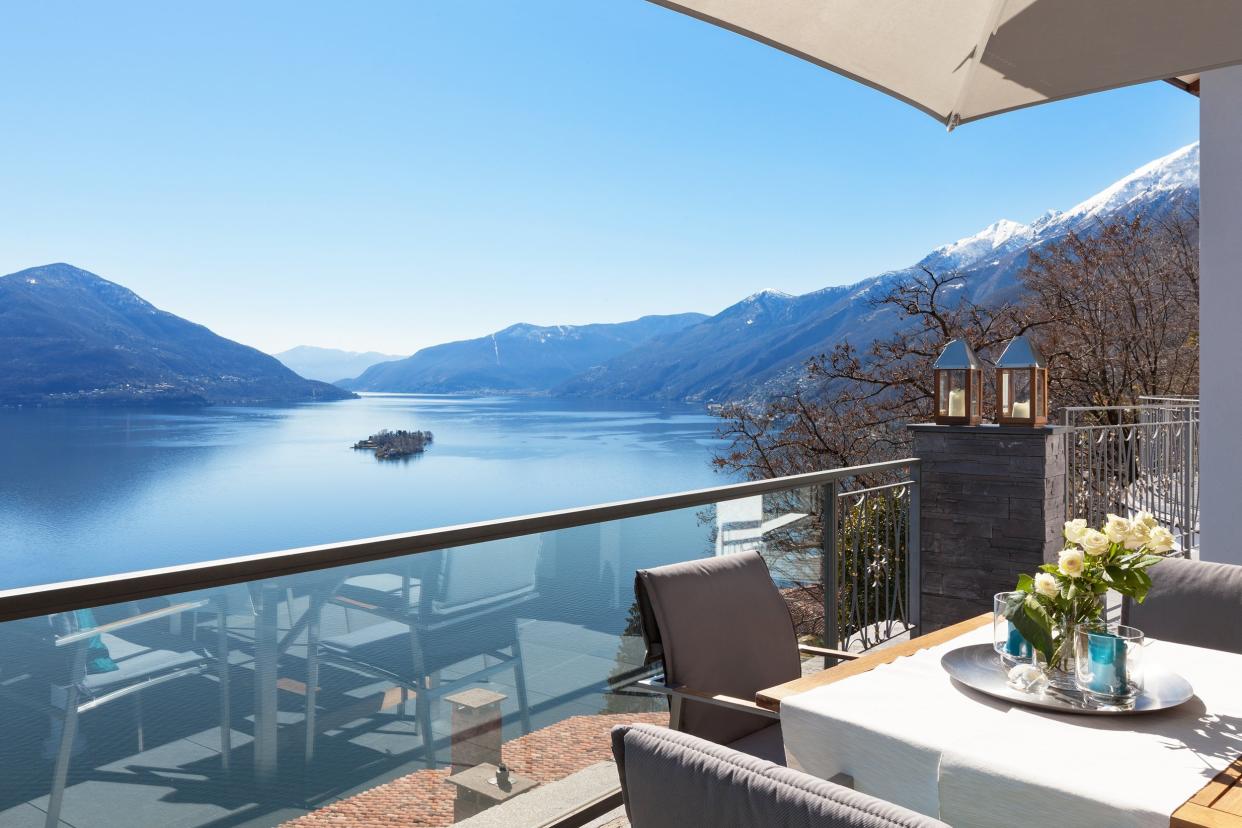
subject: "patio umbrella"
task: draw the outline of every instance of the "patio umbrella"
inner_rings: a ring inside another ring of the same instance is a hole
[[[1151,80],[1170,80],[1197,93],[1197,73],[1242,62],[1242,2],[1238,0],[651,0],[656,3],[744,35],[861,82],[917,107],[949,127],[1019,108]]]

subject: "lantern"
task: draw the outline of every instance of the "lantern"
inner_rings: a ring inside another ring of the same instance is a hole
[[[981,420],[982,366],[966,340],[950,340],[933,366],[934,378],[934,421],[938,424],[977,425]]]
[[[997,420],[999,424],[1037,427],[1045,425],[1048,420],[1048,380],[1047,363],[1034,346],[1023,336],[1017,336],[1009,342],[996,364],[997,372]]]

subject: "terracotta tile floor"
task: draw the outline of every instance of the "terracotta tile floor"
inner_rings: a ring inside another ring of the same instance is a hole
[[[454,788],[444,782],[450,772],[446,769],[419,771],[352,797],[334,803],[284,824],[290,828],[376,828],[448,826],[453,823]],[[575,716],[506,743],[502,747],[503,759],[514,773],[531,778],[543,784],[563,778],[589,766],[612,758],[609,732],[614,725],[641,722],[667,725],[668,713],[623,713]]]

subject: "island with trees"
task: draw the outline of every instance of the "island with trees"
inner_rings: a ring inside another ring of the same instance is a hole
[[[376,458],[381,460],[405,458],[423,453],[433,440],[433,434],[428,431],[389,430],[385,429],[352,445],[355,450],[372,450]]]

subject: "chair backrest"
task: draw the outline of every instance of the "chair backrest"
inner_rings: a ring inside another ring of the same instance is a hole
[[[434,615],[449,615],[471,611],[489,610],[499,606],[527,600],[535,595],[537,567],[541,548],[541,535],[529,535],[478,544],[448,550],[443,554],[435,588],[427,596]]]
[[[666,683],[752,700],[757,691],[798,677],[801,671],[796,635],[787,605],[772,580],[763,559],[753,551],[686,562],[636,572],[635,585],[648,661],[663,658]],[[702,703],[684,702],[679,729],[722,744],[732,742],[773,723],[769,719]]]
[[[1242,626],[1238,622],[1242,617],[1242,566],[1172,558],[1161,562],[1150,570],[1153,586],[1142,604],[1127,600],[1123,606],[1123,622],[1140,629],[1150,637],[1189,645],[1242,653]]]
[[[779,826],[793,828],[946,828],[944,823],[850,789],[690,735],[650,725],[619,726],[612,730],[612,744],[628,818],[633,828],[675,828],[698,825],[720,828],[751,828],[755,826]]]

